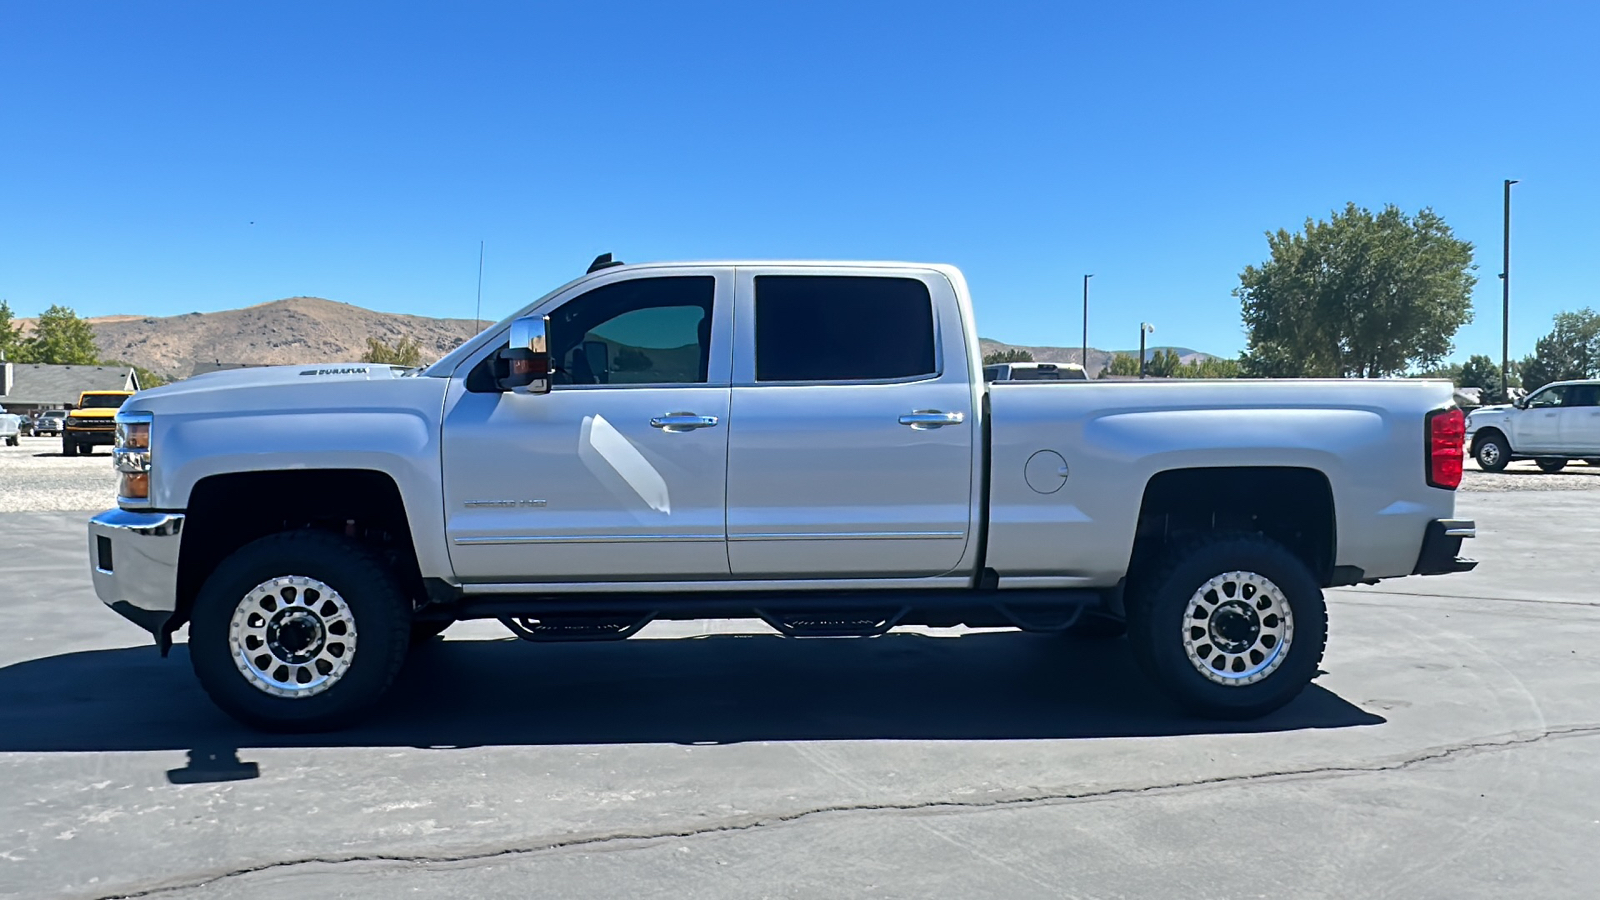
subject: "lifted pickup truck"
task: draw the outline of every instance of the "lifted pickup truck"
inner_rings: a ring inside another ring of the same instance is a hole
[[[212,374],[140,393],[116,415],[120,504],[88,525],[92,577],[101,600],[169,646],[174,630],[188,623],[188,654],[202,686],[225,711],[256,728],[338,729],[372,706],[388,688],[412,644],[460,619],[495,618],[533,642],[627,638],[653,619],[758,618],[789,636],[873,636],[899,625],[1000,627],[1083,636],[1121,633],[1148,675],[1186,710],[1213,717],[1257,717],[1293,699],[1317,671],[1327,637],[1323,587],[1472,568],[1456,554],[1475,526],[1453,516],[1463,457],[1463,417],[1444,381],[1338,381],[985,384],[966,282],[952,266],[868,263],[737,262],[622,266],[598,259],[588,274],[546,295],[418,373],[365,364],[292,366]]]

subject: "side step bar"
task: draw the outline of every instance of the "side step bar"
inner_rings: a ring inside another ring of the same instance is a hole
[[[475,595],[430,603],[417,611],[418,619],[498,619],[521,638],[538,642],[612,640],[627,638],[655,619],[684,620],[723,618],[759,618],[786,637],[877,636],[899,625],[1010,627],[1036,632],[1058,632],[1072,625],[1085,609],[1114,608],[1115,590],[1086,589],[1050,590],[943,589],[939,590],[825,591],[794,591],[729,594],[652,593]]]

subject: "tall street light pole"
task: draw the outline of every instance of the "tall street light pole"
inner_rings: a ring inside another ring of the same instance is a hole
[[[1081,361],[1087,378],[1089,366],[1089,361],[1087,355],[1088,344],[1087,335],[1089,288],[1089,279],[1093,277],[1092,273],[1083,275],[1083,320],[1082,343],[1082,356]]]
[[[1518,181],[1508,179],[1503,182],[1504,195],[1503,200],[1503,266],[1501,275],[1503,299],[1503,316],[1501,386],[1505,401],[1510,399],[1509,386],[1509,321],[1511,188]]]
[[[1146,336],[1154,331],[1154,326],[1148,323],[1141,323],[1139,339],[1139,378],[1143,380],[1146,376]]]

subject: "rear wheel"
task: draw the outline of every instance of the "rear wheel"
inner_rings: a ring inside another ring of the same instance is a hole
[[[1129,641],[1142,668],[1157,685],[1188,712],[1211,718],[1249,719],[1274,711],[1297,696],[1315,675],[1326,644],[1326,608],[1319,585],[1304,564],[1280,544],[1256,534],[1220,533],[1200,537],[1170,549],[1156,572],[1129,605]]]
[[[407,652],[411,628],[409,605],[396,577],[381,557],[359,542],[326,532],[304,531],[272,535],[247,545],[222,562],[200,590],[191,616],[189,649],[192,666],[204,689],[223,710],[247,725],[269,731],[316,731],[346,728],[371,710],[389,687]]]
[[[1475,459],[1482,470],[1489,472],[1499,472],[1504,470],[1511,460],[1511,449],[1503,436],[1495,433],[1482,437],[1477,443],[1474,450]]]
[[[1541,458],[1535,461],[1539,469],[1548,474],[1554,474],[1560,472],[1566,465],[1569,460],[1562,458]]]

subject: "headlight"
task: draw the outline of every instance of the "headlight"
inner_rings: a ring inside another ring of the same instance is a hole
[[[150,502],[150,477],[152,461],[150,436],[152,418],[149,413],[132,412],[117,414],[113,453],[113,464],[119,475],[118,502],[120,506],[148,506]]]

